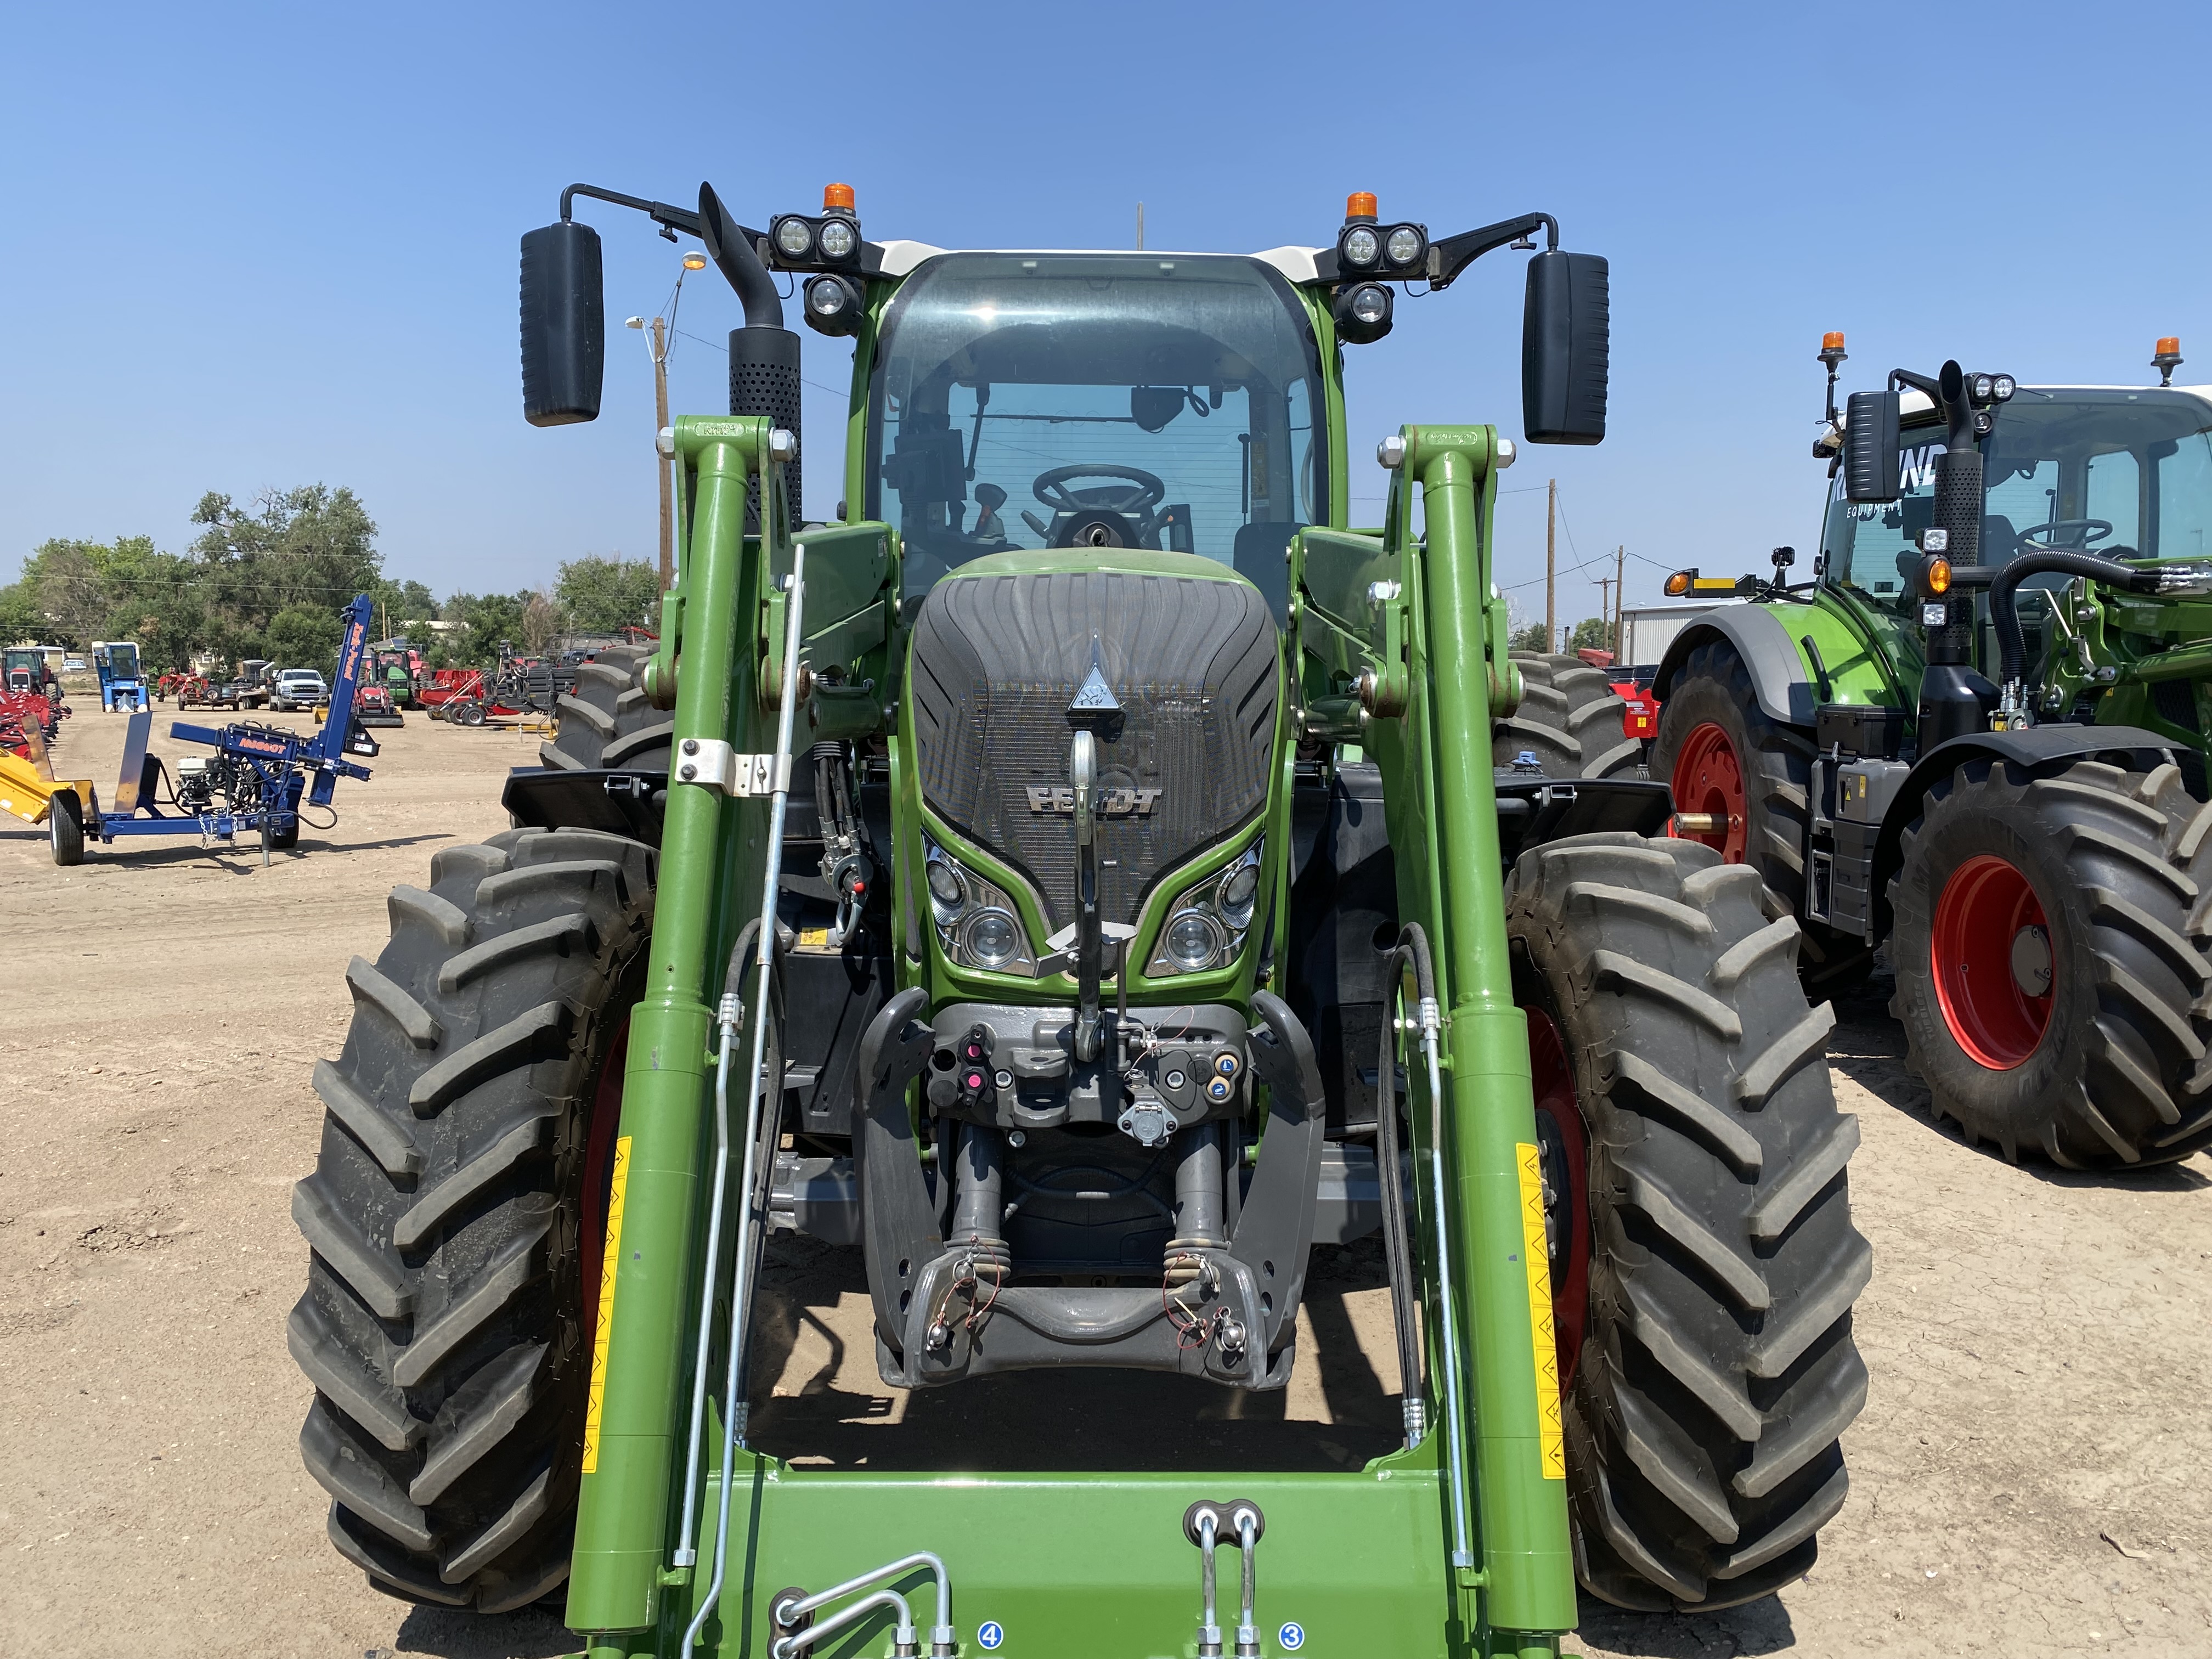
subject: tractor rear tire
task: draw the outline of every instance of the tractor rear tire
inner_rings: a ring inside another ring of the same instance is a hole
[[[642,675],[653,653],[647,647],[616,647],[599,653],[597,660],[579,665],[575,690],[557,698],[558,720],[554,738],[540,744],[543,765],[564,769],[629,769],[665,773],[669,769],[673,720],[670,712],[653,708],[647,700]]]
[[[1809,995],[1823,996],[1863,983],[1872,968],[1873,945],[1817,922],[1802,921],[1803,863],[1814,742],[1809,733],[1774,719],[1761,708],[1749,672],[1733,646],[1715,640],[1692,650],[1662,705],[1650,759],[1650,775],[1671,785],[1678,812],[1724,810],[1742,821],[1725,830],[1686,836],[1720,850],[1728,862],[1746,864],[1759,872],[1767,890],[1769,913],[1801,917],[1800,971]]]
[[[1889,1012],[1905,1025],[1908,1066],[1929,1085],[1934,1113],[2015,1161],[2024,1149],[2070,1169],[2106,1169],[2175,1162],[2212,1143],[2212,958],[2207,958],[2202,895],[2212,891],[2212,808],[2194,799],[2174,764],[2142,773],[2086,761],[2041,779],[1992,762],[1972,762],[1934,786],[1903,838],[1901,870],[1889,889],[1896,991]]]
[[[435,854],[428,890],[398,886],[389,899],[392,935],[375,964],[356,957],[347,972],[356,1012],[339,1060],[318,1064],[313,1085],[327,1109],[317,1170],[294,1189],[293,1215],[313,1248],[307,1291],[289,1316],[289,1347],[317,1390],[300,1440],[307,1470],[331,1495],[329,1537],[379,1589],[406,1600],[497,1613],[528,1605],[560,1588],[568,1571],[608,1178],[629,1013],[642,991],[658,857],[641,842],[595,832],[523,829]]]
[[[1802,1575],[1815,1559],[1817,1531],[1841,1508],[1848,1486],[1838,1437],[1864,1405],[1868,1375],[1851,1340],[1850,1306],[1871,1278],[1871,1249],[1851,1222],[1844,1167],[1858,1140],[1856,1119],[1838,1113],[1824,1055],[1833,1011],[1808,1006],[1796,972],[1796,921],[1766,916],[1756,873],[1689,841],[1593,834],[1524,853],[1507,879],[1506,908],[1517,1000],[1529,1012],[1552,1238],[1568,1486],[1578,1577],[1592,1595],[1630,1609],[1712,1610],[1752,1601]]]
[[[1557,778],[1605,778],[1633,775],[1642,763],[1642,743],[1625,733],[1628,704],[1613,689],[1604,672],[1572,655],[1516,653],[1510,657],[1523,678],[1523,695],[1516,712],[1492,722],[1493,765],[1512,769],[1528,754],[1544,776]]]
[[[48,814],[51,847],[57,866],[71,867],[82,865],[84,860],[84,836],[82,809],[75,791],[64,790],[51,798]]]

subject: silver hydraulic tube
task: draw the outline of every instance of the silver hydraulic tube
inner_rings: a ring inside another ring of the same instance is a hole
[[[1259,1659],[1260,1647],[1255,1617],[1257,1518],[1249,1506],[1240,1505],[1232,1512],[1231,1520],[1237,1530],[1241,1551],[1241,1613],[1234,1647],[1235,1659]]]
[[[773,1621],[786,1626],[853,1592],[918,1566],[928,1566],[935,1581],[936,1617],[930,1633],[933,1656],[951,1656],[955,1645],[949,1574],[941,1559],[932,1552],[916,1552],[820,1592],[779,1601],[770,1608]]]
[[[1443,1101],[1438,1052],[1440,1008],[1436,998],[1424,995],[1419,1001],[1419,1022],[1431,1101],[1431,1186],[1437,1243],[1437,1261],[1443,1338],[1440,1369],[1445,1397],[1443,1413],[1450,1456],[1449,1480],[1453,1534],[1452,1564],[1455,1568],[1472,1568],[1477,1564],[1472,1547],[1464,1484],[1465,1464],[1459,1359],[1442,1140]]]
[[[696,1565],[696,1505],[703,1427],[710,1331],[718,1279],[720,1246],[726,1189],[729,1135],[728,1085],[731,1055],[736,1036],[742,1027],[742,1004],[735,994],[725,992],[717,1008],[717,1022],[720,1032],[715,1076],[715,1146],[704,1280],[702,1287],[689,1431],[684,1493],[673,1565],[684,1569]]]
[[[748,1403],[738,1393],[749,1327],[750,1277],[748,1272],[755,1222],[754,1205],[771,973],[774,959],[784,827],[787,811],[799,652],[803,637],[804,543],[793,543],[793,569],[788,581],[783,665],[762,902],[743,1172],[739,1191],[742,1209],[733,1266],[720,1464],[715,1564],[711,1583],[679,1650],[689,1654],[717,1607],[726,1575],[734,1452],[743,1433]],[[763,526],[772,523],[771,507],[776,482],[773,461],[786,458],[776,447],[779,439],[790,443],[788,434],[771,434],[770,452],[760,468]],[[703,1349],[709,1334],[703,1325],[698,1338]],[[711,1281],[716,1268],[710,1260],[707,1273]],[[763,551],[770,539],[763,529]]]
[[[910,1607],[902,1595],[886,1588],[843,1608],[819,1623],[776,1639],[770,1645],[771,1659],[793,1659],[808,1647],[853,1625],[871,1610],[885,1607],[895,1609],[898,1620],[894,1635],[894,1654],[902,1659],[918,1652]]]

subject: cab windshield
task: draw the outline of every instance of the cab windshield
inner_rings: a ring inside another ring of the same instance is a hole
[[[111,675],[121,678],[129,678],[137,677],[138,659],[136,646],[128,644],[106,646],[103,653]]]
[[[896,523],[904,541],[906,595],[920,595],[951,568],[985,554],[1017,549],[1138,547],[1188,552],[1231,565],[1259,584],[1281,617],[1285,585],[1284,548],[1297,528],[1328,520],[1324,392],[1316,343],[1302,305],[1279,274],[1243,257],[958,253],[931,258],[907,283],[886,310],[870,384],[866,515]]]
[[[2056,548],[2117,558],[2202,559],[2212,554],[2212,410],[2194,396],[2166,391],[2039,390],[2025,386],[2000,410],[1991,435],[1984,440],[1985,502],[1978,560],[1999,565],[2021,553]],[[1913,538],[1933,520],[1936,458],[1947,447],[1941,423],[1905,428],[1899,460],[1905,492],[1895,503],[1853,503],[1843,500],[1840,475],[1832,486],[1823,539],[1829,579],[1911,621],[1907,574],[1917,555]],[[2029,578],[2029,586],[2063,586],[2069,579],[2056,574]]]

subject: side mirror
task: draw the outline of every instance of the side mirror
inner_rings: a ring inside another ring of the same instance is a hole
[[[1844,464],[1844,496],[1848,501],[1865,503],[1893,501],[1900,496],[1899,455],[1901,393],[1891,391],[1852,393],[1848,399]]]
[[[565,221],[527,233],[521,240],[520,279],[521,350],[526,420],[534,426],[545,427],[594,420],[600,409],[605,352],[605,319],[600,238],[590,226]]]
[[[1535,255],[1529,260],[1524,315],[1522,377],[1524,431],[1530,442],[1595,445],[1604,439],[1609,357],[1609,280],[1607,262],[1603,257],[1550,251]]]

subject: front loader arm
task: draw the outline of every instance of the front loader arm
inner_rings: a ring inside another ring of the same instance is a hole
[[[1474,1501],[1479,1566],[1459,1572],[1461,1589],[1480,1589],[1479,1623],[1492,1632],[1526,1632],[1538,1644],[1576,1623],[1555,1352],[1540,1200],[1526,1177],[1536,1144],[1526,1020],[1514,1000],[1502,901],[1501,856],[1488,731],[1494,710],[1518,695],[1518,679],[1504,653],[1504,604],[1492,597],[1489,528],[1495,502],[1498,440],[1493,428],[1406,428],[1383,538],[1308,532],[1301,538],[1295,617],[1300,652],[1335,686],[1350,681],[1359,706],[1354,732],[1381,765],[1401,915],[1429,933],[1443,1019],[1443,1146],[1429,1145],[1426,1077],[1410,1063],[1416,1158],[1444,1159],[1445,1214],[1425,1216],[1431,1263],[1448,1252],[1462,1354],[1443,1353],[1431,1273],[1429,1351],[1467,1376],[1463,1437],[1474,1466],[1445,1470]],[[1413,489],[1420,489],[1425,536],[1412,536]]]

